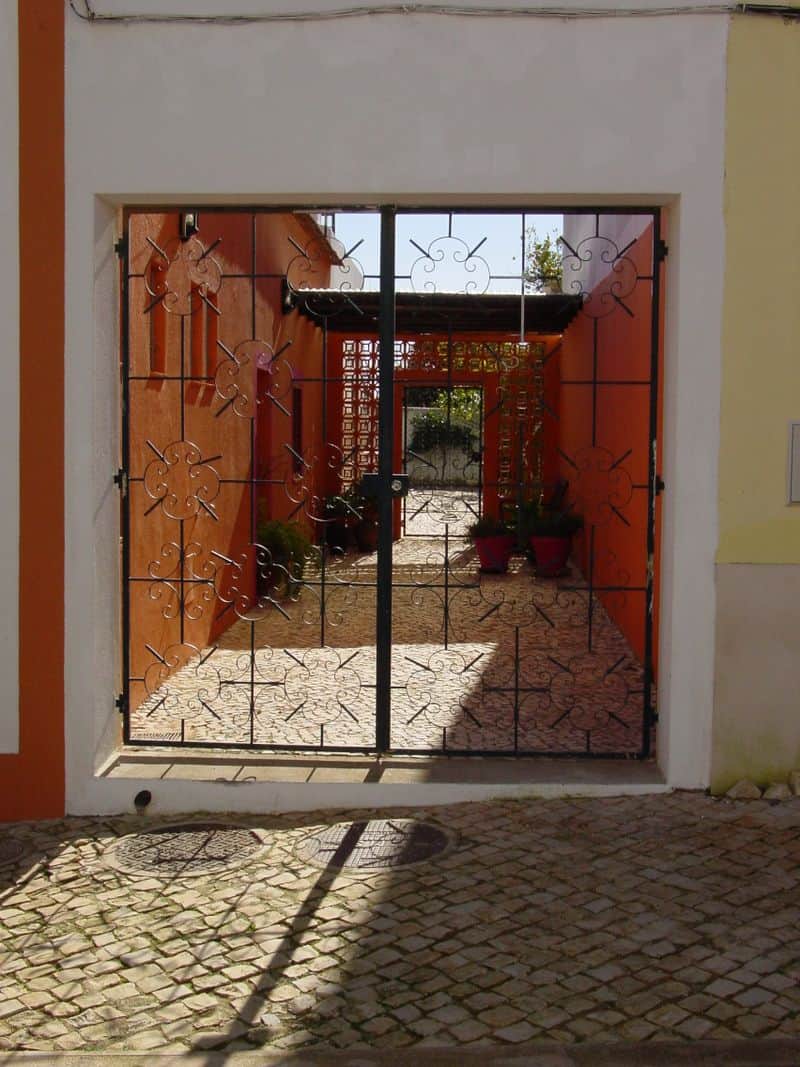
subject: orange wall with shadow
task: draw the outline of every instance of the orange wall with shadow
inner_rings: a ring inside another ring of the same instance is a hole
[[[574,554],[586,579],[590,577],[608,614],[622,631],[639,662],[644,661],[646,628],[647,539],[652,337],[652,297],[653,228],[651,223],[625,254],[633,262],[638,279],[630,292],[621,280],[617,288],[623,307],[610,296],[608,279],[600,282],[587,300],[585,308],[565,331],[559,357],[560,392],[558,418],[560,475],[569,481],[568,497],[576,513],[584,516],[585,528],[575,539]],[[653,661],[656,666],[660,546],[660,500],[656,501],[653,624]],[[657,419],[657,453],[661,455],[661,419]],[[660,397],[662,366],[659,358],[656,386]]]
[[[240,592],[255,586],[255,555],[246,547],[258,540],[258,523],[267,519],[294,520],[309,529],[324,469],[315,456],[290,453],[291,444],[310,454],[322,434],[322,387],[323,331],[313,320],[284,305],[285,276],[302,249],[320,236],[308,217],[295,213],[201,212],[199,234],[185,242],[179,239],[179,213],[132,213],[129,222],[129,575],[130,708],[135,709],[194,650],[204,649],[238,618],[218,580],[223,556],[243,566]],[[303,265],[311,284],[326,285],[330,260]],[[168,661],[162,672],[148,645]],[[192,448],[188,463],[181,461],[178,450]]]

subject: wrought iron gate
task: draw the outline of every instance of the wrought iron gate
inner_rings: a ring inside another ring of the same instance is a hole
[[[120,699],[126,743],[353,752],[646,756],[651,752],[655,701],[654,629],[657,593],[657,477],[660,224],[658,210],[563,211],[561,290],[548,294],[526,265],[528,223],[524,212],[332,212],[210,209],[196,213],[129,213],[122,242],[122,460],[123,685]],[[582,521],[568,564],[550,573],[529,547],[534,522],[578,515]],[[505,522],[513,550],[507,573],[482,573],[467,529],[482,516]],[[501,236],[519,226],[516,260]],[[426,398],[416,415],[409,415],[411,395]]]

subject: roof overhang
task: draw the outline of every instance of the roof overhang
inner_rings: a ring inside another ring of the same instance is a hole
[[[396,332],[401,333],[485,332],[520,334],[522,297],[515,294],[415,293],[399,292],[396,296]],[[322,316],[329,317],[328,328],[336,332],[377,333],[380,295],[377,291],[304,290],[292,293],[292,305],[316,321]],[[531,294],[524,298],[524,333],[558,334],[563,332],[582,306],[581,296],[562,294]]]

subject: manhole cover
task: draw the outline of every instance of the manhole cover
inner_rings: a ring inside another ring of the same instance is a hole
[[[23,842],[11,837],[0,837],[0,865],[9,864],[16,862],[24,855],[26,848]]]
[[[296,856],[317,866],[367,870],[396,868],[421,863],[450,850],[455,842],[455,838],[439,827],[431,824],[410,819],[388,819],[335,824],[318,831],[303,839],[296,848]]]
[[[127,873],[139,873],[169,876],[211,874],[228,870],[244,865],[265,851],[267,846],[257,832],[247,827],[218,823],[190,823],[169,825],[125,837],[107,851],[106,858],[112,867]]]

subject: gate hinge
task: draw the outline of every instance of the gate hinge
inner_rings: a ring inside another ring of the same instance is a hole
[[[665,489],[665,483],[663,479],[660,475],[655,475],[655,495],[657,496],[661,494]]]
[[[121,714],[123,714],[125,710],[125,705],[126,703],[124,694],[121,693],[115,698],[114,705],[117,711]]]
[[[128,490],[128,475],[126,470],[119,468],[113,478],[113,482],[119,489],[122,495],[126,497]]]
[[[127,237],[121,236],[114,244],[114,251],[120,259],[127,254],[128,248],[128,244]]]
[[[660,238],[657,238],[655,244],[655,257],[657,262],[662,262],[667,258],[669,251],[668,246],[664,240]]]

